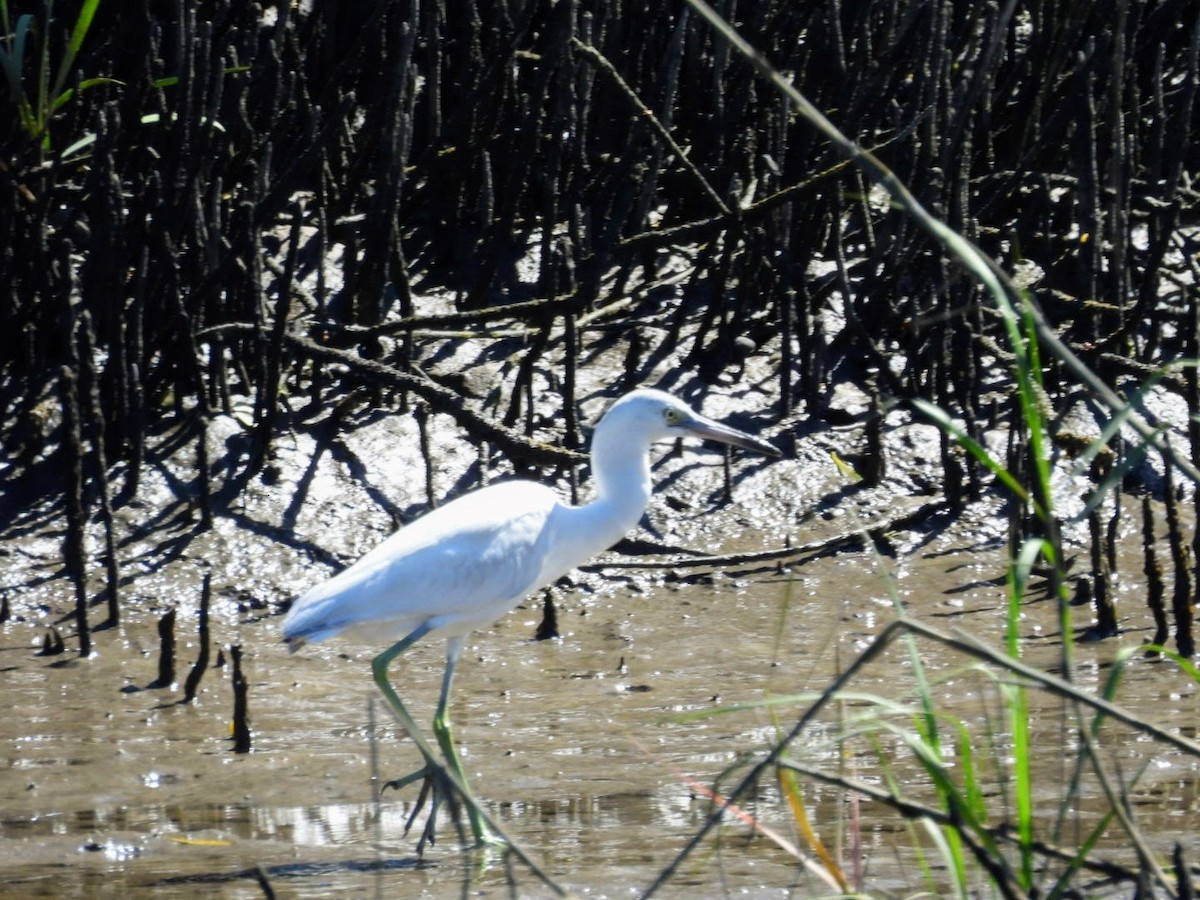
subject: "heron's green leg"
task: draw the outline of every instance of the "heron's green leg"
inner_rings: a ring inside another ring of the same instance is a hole
[[[453,739],[453,735],[447,712],[449,697],[458,659],[464,642],[465,636],[454,636],[447,641],[447,661],[439,703],[433,721],[433,730],[444,755],[462,793],[474,837],[478,845],[491,844],[503,845],[507,843],[488,829],[479,810],[478,802],[470,791],[460,757]]]
[[[425,759],[428,765],[437,767],[438,763],[431,748],[398,697],[388,678],[387,671],[391,662],[415,642],[430,631],[428,624],[424,624],[387,650],[376,656],[372,662],[374,680],[395,714]],[[405,778],[393,786],[400,787],[423,775],[423,771]]]
[[[414,812],[414,817],[432,788],[431,814],[421,845],[432,836],[432,822],[441,801],[439,792],[443,786],[462,796],[476,845],[503,843],[487,828],[477,802],[467,787],[460,758],[453,741],[446,715],[450,689],[458,656],[462,649],[463,637],[455,637],[448,640],[447,663],[442,690],[433,725],[435,734],[449,768],[449,777],[431,747],[398,697],[386,673],[392,661],[432,629],[426,623],[376,657],[372,662],[374,679],[382,694],[426,761],[422,769],[383,785],[397,789],[422,779],[426,782]]]
[[[406,835],[426,802],[430,801],[430,812],[417,847],[418,856],[422,855],[426,842],[433,843],[436,818],[443,792],[455,789],[431,747],[400,700],[389,680],[387,673],[390,663],[401,653],[431,630],[427,623],[373,659],[372,664],[374,680],[397,718],[405,729],[425,760],[425,765],[409,775],[384,783],[381,789],[399,789],[419,780],[423,781],[420,793],[405,826]]]

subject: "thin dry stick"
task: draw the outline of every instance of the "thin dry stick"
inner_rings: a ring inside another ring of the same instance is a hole
[[[1156,860],[1154,854],[1146,844],[1126,805],[1127,800],[1115,786],[1102,759],[1097,752],[1091,728],[1080,720],[1076,729],[1086,753],[1111,809],[1121,824],[1128,838],[1135,848],[1142,871],[1149,871],[1158,883],[1170,894],[1174,894],[1176,886],[1169,878]],[[1082,712],[1077,701],[1075,707],[1078,718],[1082,720]]]
[[[572,36],[571,41],[573,46],[608,75],[610,79],[626,96],[645,120],[649,122],[655,131],[679,161],[697,180],[704,191],[723,214],[730,215],[729,208],[688,155],[677,143],[666,128],[640,98],[634,90],[622,77],[615,67],[598,49]]]

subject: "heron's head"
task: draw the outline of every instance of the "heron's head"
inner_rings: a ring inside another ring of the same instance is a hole
[[[628,393],[616,401],[605,414],[597,428],[597,439],[604,433],[605,439],[625,441],[632,445],[648,446],[653,442],[681,437],[692,437],[729,444],[773,456],[781,455],[779,450],[764,440],[699,414],[684,402],[660,390],[641,388]]]

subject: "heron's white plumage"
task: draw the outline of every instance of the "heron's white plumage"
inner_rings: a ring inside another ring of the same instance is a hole
[[[772,445],[695,413],[686,404],[658,390],[641,389],[623,396],[604,414],[593,435],[591,457],[595,497],[590,503],[575,507],[561,501],[549,488],[529,480],[500,483],[469,493],[403,527],[341,573],[312,588],[295,602],[282,623],[283,635],[293,650],[309,641],[319,641],[346,631],[369,631],[372,641],[391,645],[372,662],[376,682],[403,725],[416,736],[416,727],[386,676],[391,660],[414,642],[436,631],[447,638],[447,663],[433,729],[461,793],[470,800],[446,714],[455,667],[467,632],[489,624],[529,595],[611,546],[638,523],[651,495],[649,449],[655,441],[685,436],[716,440],[778,456]],[[466,806],[477,843],[487,841],[487,828],[477,805],[472,800]],[[430,747],[418,741],[426,760],[425,775],[438,771]]]
[[[390,536],[347,569],[311,589],[294,604],[283,624],[284,635],[295,648],[307,641],[319,641],[349,629],[368,625],[377,642],[399,639],[428,619],[444,619],[444,634],[459,633],[490,624],[534,589],[542,569],[549,535],[546,526],[559,501],[552,490],[536,483],[516,481],[496,484],[471,493],[433,511]]]
[[[696,414],[685,404],[664,392],[645,388],[625,395],[608,410],[594,432],[591,455],[596,498],[577,508],[561,502],[550,488],[525,480],[500,483],[471,492],[405,526],[339,574],[311,589],[296,601],[283,622],[283,634],[292,649],[367,625],[374,641],[396,640],[425,624],[449,638],[489,624],[528,595],[616,543],[641,517],[652,493],[648,450],[655,441],[690,435],[776,453],[770,445]]]

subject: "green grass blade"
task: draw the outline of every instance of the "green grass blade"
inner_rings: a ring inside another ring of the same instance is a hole
[[[1102,817],[1100,821],[1078,848],[1077,852],[1067,864],[1057,881],[1046,894],[1047,900],[1056,900],[1064,895],[1071,887],[1071,882],[1082,866],[1084,860],[1091,852],[1108,827],[1115,815],[1111,810]]]
[[[46,111],[48,104],[50,70],[49,48],[50,38],[50,28],[48,22],[43,25],[40,55],[37,70],[37,86],[36,101],[31,104],[31,120],[33,127],[29,134],[36,139],[42,139],[46,125]],[[47,4],[48,18],[51,4]]]
[[[987,817],[986,795],[979,779],[973,747],[969,730],[964,722],[959,721],[958,729],[957,756],[962,775],[963,797],[966,805],[974,819],[981,822],[986,821]]]
[[[102,76],[81,80],[79,83],[80,90],[85,90],[103,84],[111,84],[125,87],[125,83],[117,79]],[[75,88],[69,88],[56,96],[52,104],[51,112],[55,112],[67,103],[74,97]]]
[[[94,132],[85,135],[69,145],[61,151],[60,158],[63,160],[69,160],[78,156],[85,150],[95,144],[97,136]]]
[[[970,896],[965,869],[961,864],[963,860],[963,849],[956,833],[951,829],[942,828],[928,818],[921,818],[920,823],[925,829],[946,864],[946,870],[951,878],[953,895],[964,900]],[[932,885],[934,880],[932,871],[928,871],[928,878]],[[940,892],[932,893],[932,896],[939,896]]]
[[[57,99],[61,94],[90,28],[99,4],[101,0],[85,0],[73,27],[66,51],[60,63],[55,80],[52,94],[48,105],[57,105]]]
[[[1033,816],[1031,750],[1028,722],[1027,690],[1021,685],[1008,685],[1003,688],[1007,701],[1013,745],[1012,751],[1014,760],[1014,797],[1016,808],[1018,843],[1020,854],[1019,883],[1024,890],[1029,891],[1033,883]]]
[[[1038,558],[1045,552],[1045,542],[1040,538],[1026,538],[1015,559],[1011,561],[1008,576],[1008,604],[1006,620],[1006,648],[1010,657],[1019,660],[1021,656],[1019,638],[1020,607],[1025,595],[1026,587]]]
[[[18,18],[16,29],[10,33],[11,50],[0,51],[0,59],[3,63],[5,78],[8,84],[11,97],[14,103],[20,103],[24,95],[23,76],[27,40],[32,22],[32,16],[27,13]],[[7,32],[7,19],[5,25]]]
[[[972,437],[939,406],[923,399],[917,398],[912,401],[915,408],[924,415],[935,425],[953,436],[958,443],[999,480],[1022,502],[1030,502],[1029,492],[1002,464],[998,462],[986,448]]]
[[[1138,648],[1130,648],[1130,652],[1156,653],[1173,662],[1195,682],[1200,683],[1200,670],[1192,660],[1165,646],[1154,644],[1149,644]]]
[[[937,896],[939,887],[925,849],[917,835],[914,823],[906,818],[905,827],[911,837],[913,851],[930,895]],[[888,757],[876,734],[869,737],[872,750],[880,766],[880,774],[888,791],[892,796],[901,797],[904,793],[900,781],[895,772]],[[956,868],[951,864],[951,854],[944,836],[936,823],[923,818],[919,821],[927,830],[946,863],[945,870],[954,873]],[[965,883],[957,883],[955,893],[959,897],[966,897]]]
[[[1013,745],[1012,752],[1014,761],[1013,782],[1013,795],[1016,811],[1018,842],[1020,852],[1019,883],[1024,890],[1030,890],[1034,877],[1032,775],[1027,693],[1025,687],[1019,684],[1001,684],[1001,691],[1006,703]],[[1009,600],[1006,625],[1007,652],[1014,659],[1021,659],[1019,630],[1020,608],[1033,566],[1038,558],[1045,550],[1045,542],[1035,537],[1025,541],[1010,567],[1008,579]]]

